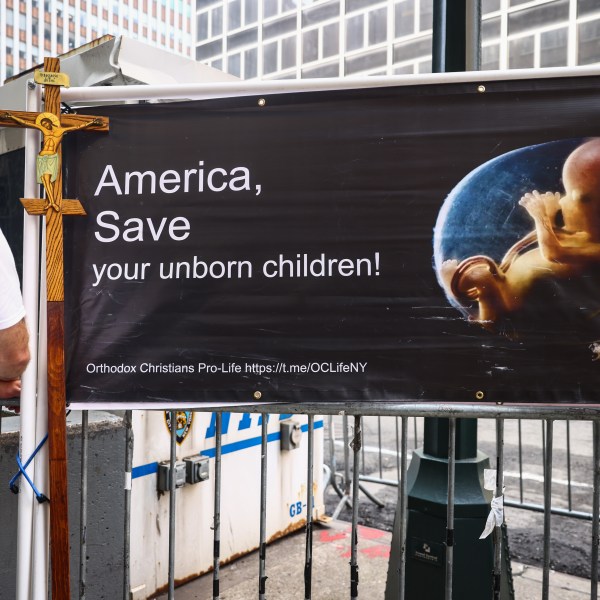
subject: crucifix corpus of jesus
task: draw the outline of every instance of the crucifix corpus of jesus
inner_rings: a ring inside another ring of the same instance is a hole
[[[108,131],[108,119],[103,117],[83,116],[73,114],[61,115],[60,85],[68,85],[68,79],[60,70],[59,59],[47,58],[44,62],[44,71],[36,71],[35,81],[44,85],[44,112],[38,113],[0,110],[0,126],[34,128],[42,133],[42,144],[36,160],[37,181],[44,186],[46,199],[20,199],[28,214],[46,216],[46,259],[48,334],[48,423],[50,495],[50,533],[52,576],[52,599],[57,600],[70,600],[69,544],[66,453],[66,400],[64,346],[64,275],[63,252],[63,215],[86,215],[79,200],[62,199],[62,140],[65,135],[78,130],[99,131]]]

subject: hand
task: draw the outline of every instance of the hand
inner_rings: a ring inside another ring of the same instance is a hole
[[[553,194],[548,193],[543,195],[536,190],[531,193],[526,193],[519,201],[519,205],[523,206],[534,220],[548,218],[548,214],[546,204],[547,198],[545,197],[549,194],[554,198]]]
[[[546,211],[548,215],[553,219],[560,210],[561,210],[560,201],[562,197],[559,192],[551,193],[553,192],[546,192],[542,197],[546,206]]]
[[[0,380],[0,399],[7,399],[12,398],[19,397],[21,393],[21,382],[20,378],[15,380]]]

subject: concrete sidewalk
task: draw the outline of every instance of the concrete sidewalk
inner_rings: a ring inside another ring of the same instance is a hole
[[[313,545],[312,600],[337,600],[350,598],[350,524],[342,521],[332,521],[325,526],[317,525],[314,530]],[[268,546],[266,558],[267,575],[266,596],[269,600],[304,600],[305,533],[295,533]],[[368,600],[379,600],[384,598],[391,539],[391,533],[360,526],[358,546],[359,582],[359,597]],[[254,553],[221,568],[220,573],[220,600],[247,600],[258,597],[258,555]],[[542,569],[513,562],[513,574],[516,600],[540,600],[542,596]],[[552,572],[550,576],[551,593],[549,597],[564,600],[582,600],[590,598],[590,584],[588,580]],[[176,589],[176,600],[212,600],[212,572]],[[162,595],[159,599],[164,600],[168,596]]]

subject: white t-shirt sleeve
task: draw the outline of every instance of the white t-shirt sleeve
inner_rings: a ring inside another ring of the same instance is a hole
[[[6,329],[16,324],[24,318],[25,312],[18,276],[16,269],[13,255],[7,242],[0,230],[0,329]]]

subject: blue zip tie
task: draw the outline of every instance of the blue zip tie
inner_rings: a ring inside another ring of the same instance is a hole
[[[20,476],[23,475],[33,490],[37,500],[40,504],[49,500],[49,498],[39,491],[31,479],[26,472],[26,469],[47,440],[48,438],[48,434],[46,434],[25,464],[23,466],[19,453],[16,456],[16,461],[19,467],[19,471],[13,476],[9,482],[9,489],[15,494],[19,494],[19,487],[17,483]]]

